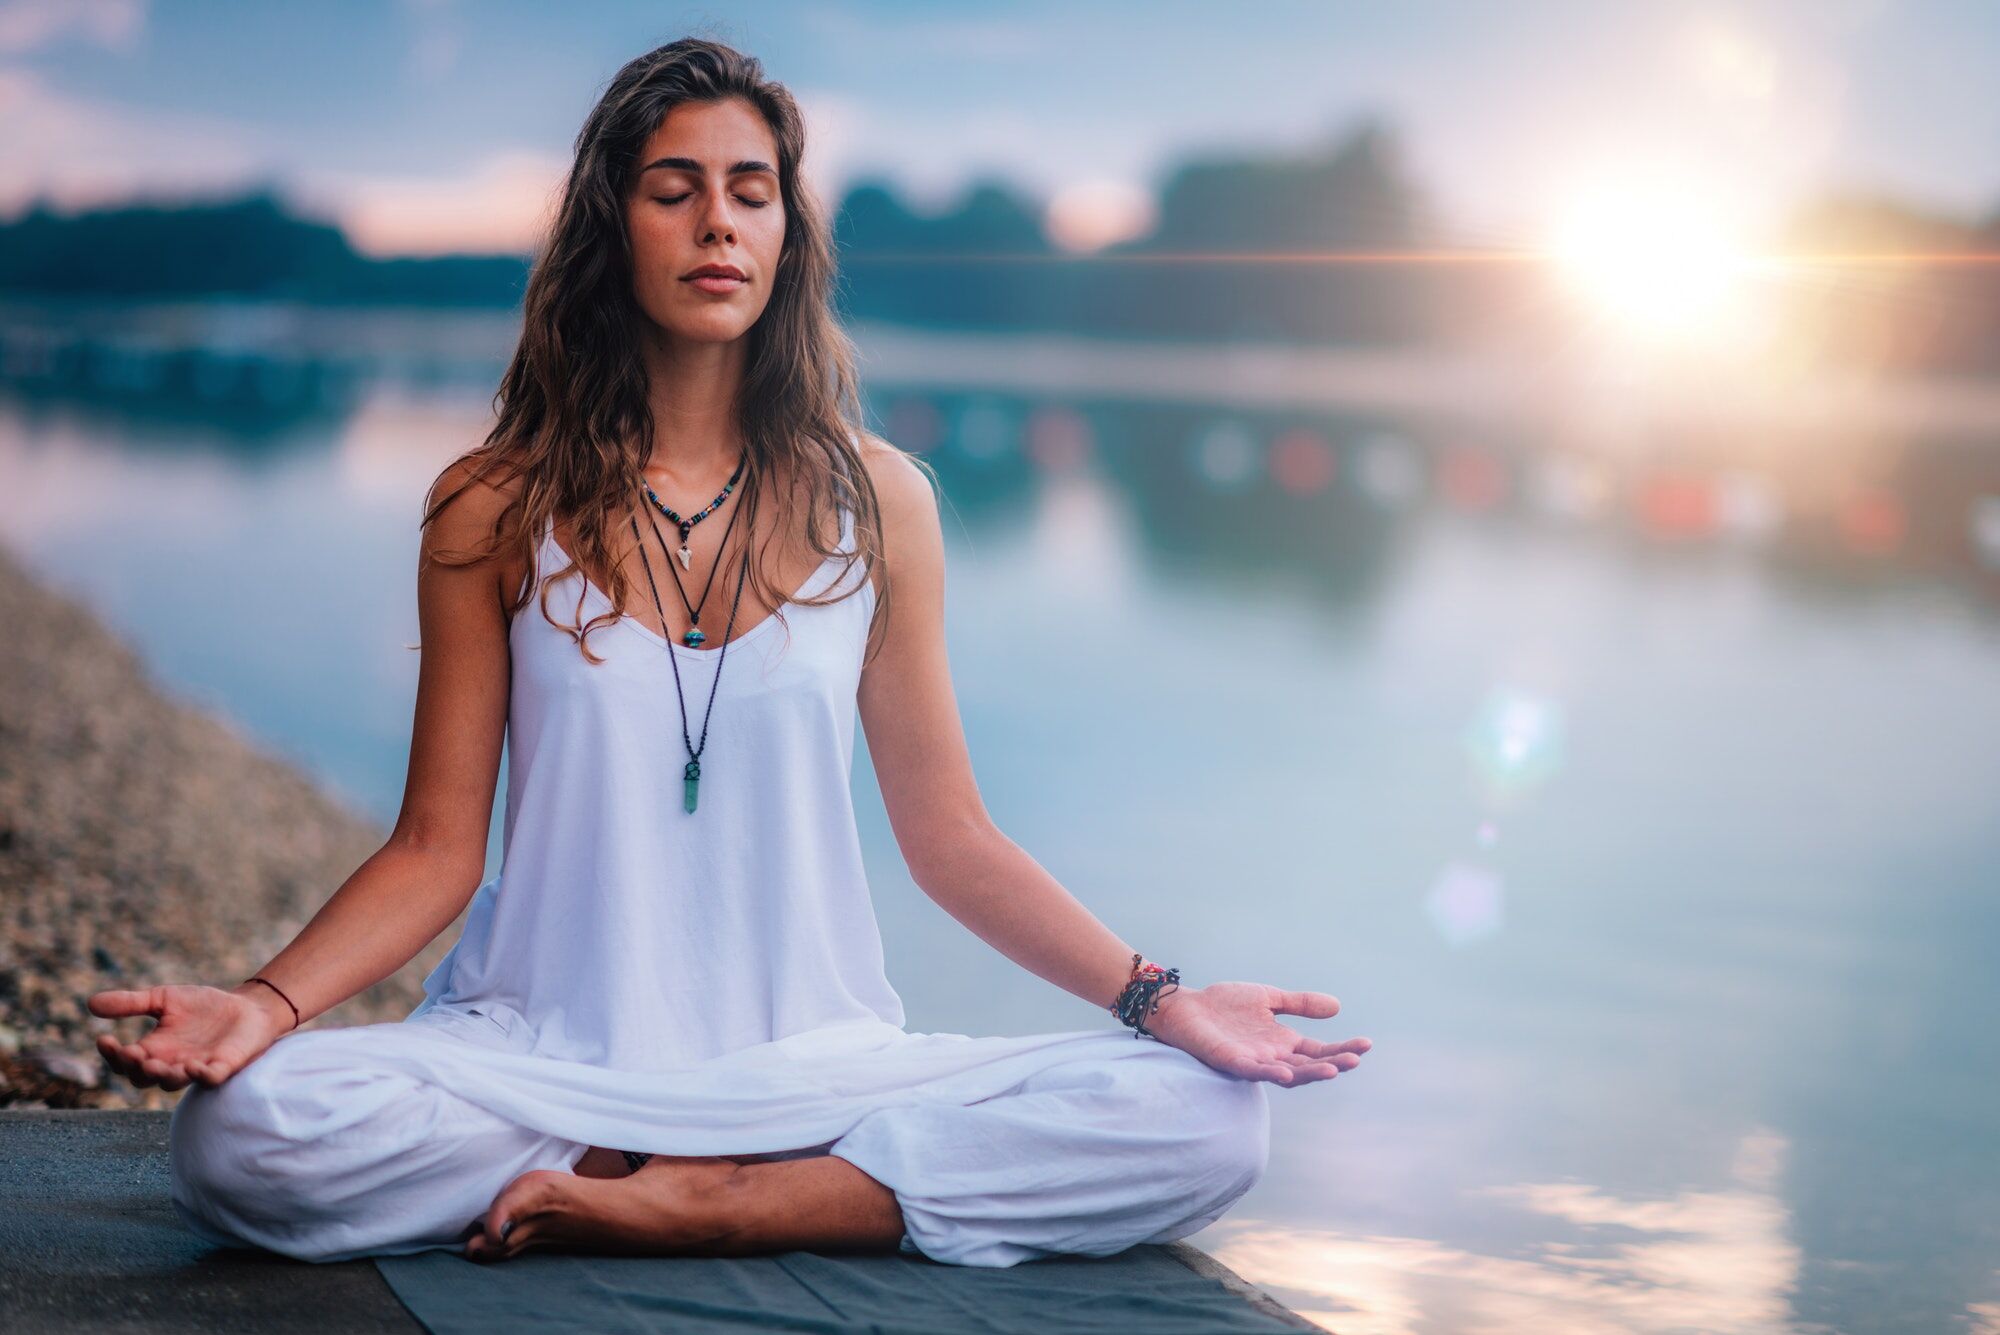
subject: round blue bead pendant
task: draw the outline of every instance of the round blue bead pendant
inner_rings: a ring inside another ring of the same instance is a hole
[[[697,647],[704,642],[707,637],[698,627],[692,627],[683,635],[684,643],[691,647]]]

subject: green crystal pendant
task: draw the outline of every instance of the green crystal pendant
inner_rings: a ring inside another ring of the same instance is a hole
[[[691,760],[684,769],[684,807],[686,812],[692,813],[696,810],[700,772],[699,762]]]
[[[697,647],[704,642],[707,637],[698,627],[692,627],[683,635],[684,643],[691,647]]]

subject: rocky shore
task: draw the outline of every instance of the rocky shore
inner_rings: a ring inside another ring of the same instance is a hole
[[[45,587],[7,549],[0,547],[0,824],[0,1108],[170,1107],[186,1092],[136,1088],[107,1066],[94,1047],[95,1034],[112,1029],[134,1039],[154,1024],[149,1018],[114,1021],[90,1015],[84,1001],[98,989],[184,982],[232,986],[262,967],[381,843],[385,831],[351,811],[223,720],[171,697],[152,681],[133,652],[82,607]],[[393,977],[308,1022],[305,1029],[401,1020],[422,997],[421,980],[458,935],[457,922]]]

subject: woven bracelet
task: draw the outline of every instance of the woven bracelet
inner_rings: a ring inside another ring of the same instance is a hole
[[[1142,955],[1135,954],[1133,976],[1109,1009],[1122,1023],[1134,1029],[1134,1040],[1142,1036],[1158,1038],[1143,1025],[1145,1017],[1157,1011],[1159,997],[1179,987],[1179,969],[1144,963]]]

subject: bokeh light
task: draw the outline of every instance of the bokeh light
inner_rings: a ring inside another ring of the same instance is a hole
[[[1466,747],[1477,774],[1497,793],[1514,794],[1538,784],[1559,769],[1564,754],[1560,709],[1552,699],[1502,685],[1493,689],[1481,703],[1466,733]]]
[[[1468,861],[1453,861],[1445,866],[1434,879],[1425,898],[1423,910],[1438,934],[1451,946],[1463,947],[1496,933],[1502,925],[1502,883],[1498,874],[1490,868]]]

